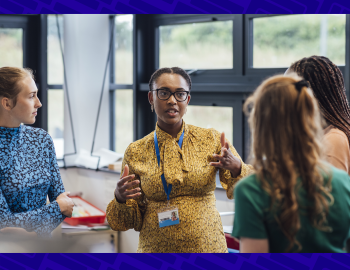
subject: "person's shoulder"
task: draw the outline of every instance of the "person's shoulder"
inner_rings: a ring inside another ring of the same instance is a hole
[[[268,196],[267,192],[263,189],[261,183],[258,179],[256,174],[254,173],[238,181],[236,185],[235,186],[234,193],[234,197],[240,199],[245,198],[251,201],[261,202],[265,202]]]
[[[148,153],[143,151],[147,150],[151,145],[154,145],[154,131],[144,137],[134,142],[130,143],[125,152],[125,155],[133,155],[137,153]]]
[[[34,139],[48,140],[52,141],[52,139],[48,132],[41,128],[33,127],[25,125],[21,125],[23,126],[21,127],[24,134],[25,134],[29,137],[33,138]]]
[[[260,189],[261,187],[261,186],[260,182],[259,182],[256,174],[254,173],[238,181],[236,185],[235,186],[235,191],[238,187],[238,189]]]
[[[343,170],[337,168],[329,164],[329,166],[331,173],[331,177],[332,185],[341,185],[341,186],[345,185],[349,187],[350,189],[350,178],[348,174],[348,173]]]
[[[324,135],[324,139],[333,143],[337,143],[337,144],[341,143],[345,144],[344,143],[348,144],[348,139],[345,133],[339,129],[334,127],[332,128],[330,128],[328,132]]]

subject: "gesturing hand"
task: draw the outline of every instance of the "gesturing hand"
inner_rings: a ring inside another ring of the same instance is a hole
[[[69,192],[65,192],[61,194],[56,198],[57,203],[58,203],[62,214],[63,214],[68,217],[71,217],[72,215],[74,204],[73,200],[67,196],[71,193]]]
[[[141,195],[141,189],[137,187],[138,188],[131,188],[140,183],[140,181],[139,180],[135,180],[131,182],[127,182],[135,177],[135,175],[127,175],[129,174],[129,170],[128,165],[125,165],[124,171],[122,176],[118,182],[115,191],[115,195],[119,203],[125,203],[127,198],[128,199],[132,199],[137,197]]]
[[[233,155],[229,147],[228,142],[225,141],[225,135],[223,131],[221,134],[221,155],[215,154],[213,154],[213,157],[219,161],[217,162],[211,162],[209,165],[227,170],[229,170],[234,178],[240,175],[241,171],[241,167],[242,165],[240,159]]]

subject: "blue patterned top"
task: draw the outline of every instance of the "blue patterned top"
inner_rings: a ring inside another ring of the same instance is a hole
[[[58,195],[65,191],[57,164],[54,146],[52,139],[48,133],[41,129],[22,125],[17,128],[10,128],[0,127],[0,229],[7,227],[19,227],[27,230],[36,232],[39,236],[49,236],[54,229],[66,218],[61,212],[58,203],[55,201]],[[46,205],[47,199],[47,194],[51,203]]]

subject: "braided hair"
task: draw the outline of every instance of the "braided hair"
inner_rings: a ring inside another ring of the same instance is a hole
[[[309,82],[324,117],[326,121],[345,133],[350,143],[350,109],[346,95],[343,76],[339,68],[326,57],[320,56],[312,56],[307,58],[304,58],[292,64],[290,69]]]
[[[166,68],[161,68],[157,70],[153,73],[149,82],[149,89],[151,92],[153,85],[160,76],[165,73],[172,74],[177,74],[183,77],[186,81],[190,91],[191,89],[192,84],[190,76],[188,75],[186,71],[181,68],[177,67],[168,68],[164,67]]]

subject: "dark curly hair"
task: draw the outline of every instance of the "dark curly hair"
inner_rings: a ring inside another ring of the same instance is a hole
[[[183,77],[186,81],[189,87],[189,90],[191,90],[192,83],[191,80],[190,76],[188,75],[186,71],[181,68],[177,67],[168,68],[164,67],[166,68],[161,68],[157,70],[153,73],[149,82],[149,90],[151,91],[153,85],[160,76],[165,73],[172,74],[177,74]]]

